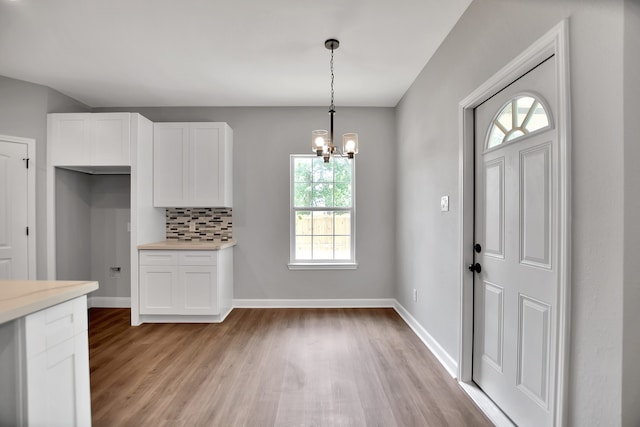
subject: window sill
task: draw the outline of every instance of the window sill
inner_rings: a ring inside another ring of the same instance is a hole
[[[288,266],[289,270],[354,270],[358,268],[358,263],[289,263]]]

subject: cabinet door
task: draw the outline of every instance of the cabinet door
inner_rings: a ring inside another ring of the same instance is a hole
[[[130,166],[130,113],[96,113],[91,115],[91,126],[92,138],[91,142],[92,150],[91,157],[92,161],[91,166]]]
[[[187,183],[185,175],[188,164],[189,129],[187,123],[155,123],[154,127],[153,156],[153,181],[154,207],[175,207],[188,206]]]
[[[223,176],[221,172],[221,165],[224,161],[224,140],[221,134],[221,126],[216,123],[192,123],[190,129],[190,151],[189,168],[187,169],[189,186],[189,198],[194,206],[204,207],[215,206],[221,206],[222,191],[224,190]]]
[[[181,266],[179,276],[180,285],[179,287],[182,294],[183,305],[182,310],[179,314],[192,315],[215,315],[220,313],[219,306],[217,284],[217,270],[215,266]]]
[[[179,284],[178,279],[178,268],[175,266],[158,266],[140,266],[139,270],[140,314],[175,314],[179,312],[183,304],[180,300],[181,296],[178,288]]]
[[[191,206],[208,207],[232,207],[232,192],[231,188],[232,170],[232,152],[231,129],[224,123],[190,123],[190,155],[188,173]]]
[[[48,145],[51,150],[51,164],[55,166],[85,166],[90,165],[91,159],[90,130],[90,113],[76,113],[72,114],[50,114],[48,118],[49,134],[49,140]]]
[[[86,331],[50,348],[27,361],[27,387],[26,400],[28,425],[39,426],[87,426],[91,424],[88,340]]]

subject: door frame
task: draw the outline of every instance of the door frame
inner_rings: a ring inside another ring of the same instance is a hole
[[[36,273],[37,269],[36,258],[37,251],[36,250],[37,243],[36,224],[36,181],[35,176],[37,167],[36,164],[35,140],[30,138],[26,138],[4,135],[0,135],[0,140],[11,143],[25,144],[27,148],[27,156],[29,159],[30,166],[27,170],[27,186],[28,190],[27,205],[27,225],[29,228],[29,236],[27,257],[28,275],[28,280],[36,280]]]
[[[460,244],[459,251],[460,279],[460,315],[458,367],[458,381],[465,385],[472,385],[473,347],[473,275],[467,268],[473,261],[474,225],[474,109],[483,102],[552,55],[556,56],[557,110],[554,114],[559,146],[559,207],[559,217],[557,242],[558,254],[557,334],[556,377],[551,381],[555,391],[552,406],[554,425],[566,425],[569,352],[570,348],[571,256],[571,154],[569,47],[569,22],[566,18],[558,24],[476,89],[459,103],[459,164]],[[480,389],[473,393],[485,396]]]

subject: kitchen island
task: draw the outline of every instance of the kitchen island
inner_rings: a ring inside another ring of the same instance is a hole
[[[87,301],[86,294],[98,289],[98,283],[93,281],[0,281],[0,425],[31,426],[63,425],[68,426],[90,426],[91,421],[87,320]]]

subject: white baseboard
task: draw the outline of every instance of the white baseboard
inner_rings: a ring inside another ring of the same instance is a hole
[[[511,421],[488,396],[473,382],[464,382],[460,381],[459,384],[465,392],[492,422],[497,427],[514,427],[514,425]]]
[[[219,323],[223,322],[233,309],[233,307],[229,307],[223,312],[217,315],[140,315],[139,318],[140,323]]]
[[[112,297],[92,296],[88,296],[88,308],[131,308],[131,299],[128,297]]]
[[[453,378],[457,378],[458,365],[454,358],[451,357],[442,347],[424,328],[399,302],[394,300],[395,302],[394,308],[407,324],[422,341],[425,345],[434,355]]]
[[[233,299],[233,308],[394,308],[396,304],[395,299],[387,298],[389,299]]]

